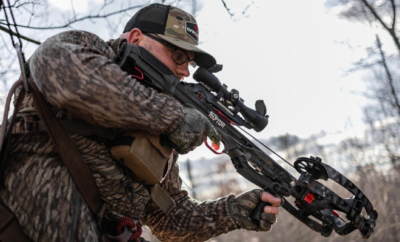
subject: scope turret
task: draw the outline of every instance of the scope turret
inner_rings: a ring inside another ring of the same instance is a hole
[[[255,110],[250,108],[245,105],[243,101],[240,97],[238,91],[236,90],[229,91],[225,85],[221,84],[218,78],[207,69],[202,67],[200,67],[193,75],[193,77],[196,81],[204,84],[213,91],[217,93],[218,97],[222,97],[225,100],[230,101],[235,109],[239,111],[248,124],[256,131],[259,132],[263,130],[267,126],[268,122],[268,115],[261,114]]]

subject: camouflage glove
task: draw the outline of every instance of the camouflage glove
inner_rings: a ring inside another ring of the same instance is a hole
[[[205,116],[195,109],[186,107],[183,107],[183,117],[179,124],[177,129],[172,133],[167,135],[168,141],[169,139],[168,145],[176,150],[180,154],[185,154],[193,150],[200,145],[206,140],[207,136],[215,143],[219,142],[220,137],[216,130],[211,123]]]
[[[252,231],[270,231],[271,227],[276,221],[276,215],[263,212],[261,215],[261,219],[259,224],[254,223],[250,217],[251,214],[261,200],[261,196],[263,191],[260,189],[255,189],[250,191],[242,193],[235,198],[230,198],[228,201],[228,206],[230,214],[235,223],[239,229],[251,230]]]

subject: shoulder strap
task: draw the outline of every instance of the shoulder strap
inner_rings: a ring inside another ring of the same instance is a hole
[[[11,99],[17,87],[21,85],[22,84],[22,80],[20,79],[12,86],[9,92],[7,97],[3,115],[3,118],[0,131],[0,180],[1,180],[4,170],[6,161],[5,157],[7,156],[8,150],[8,140],[14,124],[16,115],[23,100],[25,95],[25,89],[22,89],[18,97],[16,104],[14,108],[13,114],[9,123],[8,120],[8,116],[10,105]]]
[[[18,221],[13,213],[0,201],[0,241],[11,241],[28,242],[32,242],[32,240],[25,235]]]
[[[102,209],[102,203],[99,190],[96,184],[93,176],[77,148],[61,125],[59,120],[55,116],[48,104],[44,99],[31,78],[29,78],[28,81],[30,89],[32,92],[34,104],[38,114],[54,143],[60,156],[71,175],[74,181],[86,202],[95,215],[99,217]]]
[[[23,81],[19,80],[12,86],[8,94],[6,101],[0,132],[0,182],[4,171],[6,161],[6,157],[8,152],[8,143],[10,134],[15,121],[15,117],[25,95],[25,89],[21,90],[16,103],[12,117],[9,123],[8,116],[11,99],[17,87],[21,85]],[[11,238],[16,241],[27,242],[31,241],[24,233],[14,214],[0,201],[0,241],[5,241]]]

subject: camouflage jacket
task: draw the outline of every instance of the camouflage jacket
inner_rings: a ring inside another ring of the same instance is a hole
[[[170,133],[175,129],[182,115],[179,102],[173,98],[144,86],[121,70],[112,61],[119,47],[121,39],[105,42],[93,34],[81,31],[67,31],[47,39],[35,52],[30,59],[31,76],[59,119],[82,119],[92,124],[109,128],[141,130],[154,134]],[[38,118],[34,111],[31,96],[27,94],[18,115],[18,121],[13,130],[7,160],[7,165],[0,189],[0,198],[16,215],[25,233],[35,241],[97,241],[100,234],[87,206],[60,158],[50,137],[43,131],[37,131],[36,127]],[[77,146],[91,171],[100,190],[102,199],[109,205],[107,213],[114,216],[127,216],[149,227],[154,235],[162,241],[203,241],[237,228],[228,212],[227,200],[231,195],[212,201],[201,202],[191,199],[186,191],[182,190],[178,164],[174,165],[171,171],[160,185],[175,200],[176,206],[170,214],[165,215],[151,199],[148,189],[125,174],[120,166],[111,158],[109,148],[100,140],[70,133],[70,136]],[[134,189],[133,201],[127,191],[128,186]]]

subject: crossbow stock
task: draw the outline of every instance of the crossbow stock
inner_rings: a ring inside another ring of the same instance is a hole
[[[237,127],[243,127],[260,132],[268,125],[268,117],[264,103],[260,100],[256,102],[256,110],[246,107],[237,90],[228,90],[226,85],[221,84],[217,77],[212,74],[222,69],[221,64],[210,68],[199,67],[192,77],[199,83],[192,83],[180,82],[169,69],[143,48],[131,44],[123,43],[114,62],[130,75],[139,72],[145,76],[143,80],[144,84],[174,97],[183,104],[195,108],[209,118],[221,135],[224,148],[222,152],[230,156],[232,162],[238,173],[251,182],[273,195],[282,197],[284,201],[282,207],[310,228],[328,238],[333,230],[340,235],[346,235],[357,229],[363,238],[369,238],[375,226],[378,215],[369,200],[356,185],[336,170],[323,162],[317,157],[300,157],[294,162],[294,167],[300,174],[297,179],[275,161],[252,141],[239,131]],[[354,195],[348,198],[342,198],[317,180],[326,180],[331,179]],[[265,203],[260,203],[254,211],[251,218],[258,222]],[[288,201],[287,197],[294,197],[294,204]],[[338,214],[345,214],[345,219]]]

